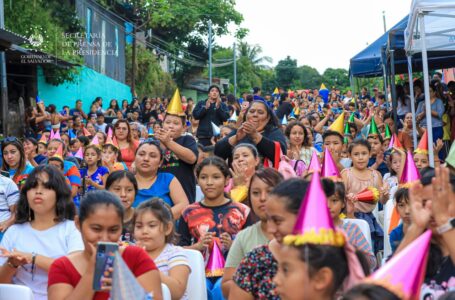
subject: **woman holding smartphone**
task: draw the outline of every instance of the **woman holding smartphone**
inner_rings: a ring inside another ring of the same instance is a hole
[[[75,220],[76,226],[81,233],[85,249],[80,252],[74,253],[57,259],[52,265],[49,272],[48,287],[48,300],[86,299],[105,300],[109,299],[112,282],[111,275],[113,269],[108,269],[110,276],[102,278],[101,291],[94,291],[93,286],[97,253],[96,247],[99,242],[118,243],[122,232],[124,209],[118,197],[110,192],[99,190],[87,194],[81,201],[79,215]],[[119,247],[120,254],[127,265],[145,291],[153,294],[153,299],[162,300],[160,275],[154,263],[143,249],[135,246]]]

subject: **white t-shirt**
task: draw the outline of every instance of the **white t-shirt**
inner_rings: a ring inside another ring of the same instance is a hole
[[[0,175],[0,222],[5,221],[10,218],[11,214],[9,208],[10,206],[14,205],[18,202],[19,198],[19,192],[17,186],[12,179]]]
[[[55,259],[73,252],[83,250],[84,246],[80,233],[75,226],[74,221],[65,220],[46,230],[40,231],[33,229],[29,223],[19,224],[12,225],[5,233],[0,245],[10,251],[14,248],[19,251],[28,253],[35,252],[38,256],[41,255]],[[35,300],[47,300],[47,291],[48,273],[42,269],[36,268],[32,280],[31,264],[27,264],[23,267],[19,267],[11,283],[25,285],[32,289]],[[0,257],[0,265],[4,265],[8,259],[4,257]]]

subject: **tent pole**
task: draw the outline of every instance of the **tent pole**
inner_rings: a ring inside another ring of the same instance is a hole
[[[426,126],[427,127],[429,151],[429,163],[431,167],[434,167],[433,137],[432,124],[431,107],[429,89],[429,78],[428,61],[426,45],[425,27],[424,18],[424,14],[420,13],[418,17],[420,22],[421,32],[422,57],[423,72],[424,82],[425,104]]]
[[[383,83],[384,93],[386,105],[387,110],[389,110],[389,104],[387,94],[387,88],[388,84],[387,79],[387,66],[386,62],[384,63],[383,64]]]
[[[408,64],[409,87],[411,102],[412,121],[413,131],[413,141],[414,149],[417,149],[417,129],[416,120],[415,115],[416,117],[415,110],[416,112],[415,105],[415,100],[413,83],[412,64],[412,56],[407,56]]]
[[[391,69],[391,86],[392,102],[392,106],[393,116],[395,124],[398,124],[398,120],[397,113],[396,108],[397,110],[397,103],[395,85],[395,67],[394,54],[394,50],[390,50],[391,56],[391,61],[390,65]]]

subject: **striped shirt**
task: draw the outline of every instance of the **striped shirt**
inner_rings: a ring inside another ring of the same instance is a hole
[[[347,235],[349,242],[353,245],[355,249],[362,251],[368,261],[371,270],[375,269],[377,262],[376,258],[369,243],[368,242],[365,236],[357,224],[351,222],[350,223],[348,219],[344,219],[342,223],[342,229]]]
[[[161,272],[165,275],[169,276],[169,271],[173,268],[177,266],[186,266],[191,270],[188,259],[183,251],[183,248],[176,246],[172,244],[167,244],[163,250],[160,254],[154,261],[155,264],[159,270]],[[186,290],[181,299],[186,300],[188,299],[187,291]]]
[[[19,198],[19,191],[17,186],[12,179],[8,178],[4,176],[0,175],[0,222],[3,222],[10,218],[11,214],[9,208],[9,207],[14,205],[18,202]]]

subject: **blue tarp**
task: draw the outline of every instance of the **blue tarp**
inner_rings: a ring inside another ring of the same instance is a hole
[[[389,32],[399,29],[405,30],[408,19],[408,15],[403,19],[366,48],[355,56],[350,60],[350,73],[355,77],[369,77],[382,76],[383,72],[383,55],[387,46],[389,36]],[[404,47],[404,36],[402,37],[403,43],[403,49]]]

